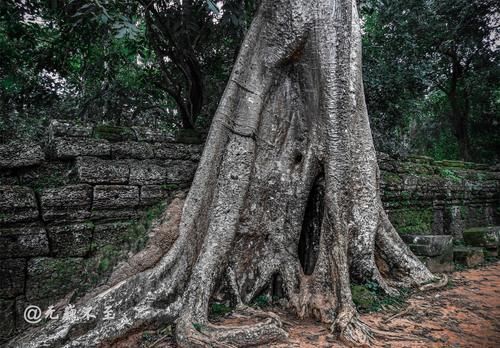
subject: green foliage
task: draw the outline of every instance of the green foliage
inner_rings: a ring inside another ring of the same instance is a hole
[[[444,168],[440,167],[439,170],[439,174],[443,177],[449,180],[454,182],[459,183],[463,180],[456,172],[451,169],[447,168]]]
[[[363,65],[366,96],[375,141],[379,150],[391,152],[428,154],[436,159],[466,158],[464,147],[469,146],[469,158],[472,153],[475,160],[493,162],[498,159],[499,139],[496,135],[499,127],[500,103],[499,93],[500,71],[494,41],[498,31],[491,20],[499,10],[499,2],[492,0],[429,1],[421,0],[367,0],[362,3],[361,12],[364,20],[363,51]]]
[[[161,185],[161,188],[168,191],[173,191],[179,188],[179,185],[175,184],[165,184]]]
[[[232,311],[232,308],[225,305],[226,304],[218,303],[212,303],[211,306],[210,314],[213,316],[222,316]]]
[[[133,221],[127,229],[127,233],[123,237],[123,241],[127,244],[130,251],[137,252],[144,248],[147,242],[148,238],[148,232],[150,229],[154,220],[158,218],[163,212],[165,208],[164,203],[160,203],[147,209],[138,220]]]
[[[161,9],[160,18],[154,17],[144,1],[119,1],[103,0],[50,2],[5,0],[0,3],[0,143],[21,138],[42,139],[49,118],[64,118],[113,126],[145,125],[162,130],[174,131],[183,126],[194,126],[202,133],[208,128],[226,84],[243,37],[251,21],[259,2],[254,0],[230,0],[219,2],[206,0],[155,2]],[[464,143],[469,142],[470,154],[475,161],[495,162],[500,152],[499,121],[500,109],[500,66],[494,46],[496,28],[492,27],[492,14],[500,13],[498,2],[493,0],[426,1],[422,0],[365,0],[360,6],[363,23],[363,69],[368,108],[375,142],[378,150],[402,154],[413,153],[429,155],[438,160],[464,158]],[[199,143],[199,135],[185,134],[179,140]],[[193,68],[185,75],[187,61],[193,62]],[[95,135],[105,138],[114,134],[103,132]],[[189,93],[195,85],[197,93]]]
[[[381,289],[377,283],[373,282],[368,282],[363,284],[357,285],[355,284],[351,285],[351,292],[353,301],[360,312],[375,312],[393,307],[397,308],[403,306],[405,302],[410,295],[411,294],[410,289],[404,288],[398,289],[399,294],[395,296],[389,296]]]
[[[102,274],[109,272],[112,268],[117,262],[119,257],[120,257],[121,253],[120,249],[116,246],[112,245],[106,245],[99,249],[99,258],[97,266],[97,271]]]
[[[253,304],[258,307],[263,308],[268,307],[270,304],[270,300],[269,296],[265,295],[260,295],[255,298]]]
[[[359,310],[363,310],[367,311],[371,309],[375,304],[377,300],[377,297],[375,293],[364,286],[360,285],[352,285],[351,288],[352,298],[354,303]]]
[[[181,72],[175,70],[176,60],[162,61],[164,52],[177,47],[176,52],[186,52],[192,48],[195,53],[193,59],[200,64],[202,88],[197,95],[204,96],[196,125],[207,128],[223,91],[241,40],[255,8],[255,1],[238,2],[234,0],[224,1],[221,13],[209,9],[205,0],[190,1],[192,9],[188,9],[188,3],[171,2],[162,14],[171,19],[174,42],[163,41],[153,33],[153,26],[148,25],[145,8],[140,1],[117,1],[103,0],[50,2],[5,0],[0,3],[0,143],[19,138],[40,139],[50,118],[67,118],[72,120],[119,125],[141,124],[164,130],[174,130],[180,126],[181,105],[191,97],[185,92],[192,81],[185,81]],[[173,98],[172,91],[178,89],[183,91],[179,99]]]
[[[204,325],[199,323],[193,323],[193,326],[197,331],[201,333],[204,327]]]

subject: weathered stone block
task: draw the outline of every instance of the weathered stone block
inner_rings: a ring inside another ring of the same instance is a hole
[[[409,157],[408,155],[408,160],[415,163],[428,164],[433,164],[434,161],[432,157],[427,156],[415,155],[410,155]]]
[[[172,142],[176,140],[173,134],[166,133],[156,130],[150,128],[135,126],[137,127],[131,127],[138,141],[155,142]]]
[[[45,229],[41,227],[26,227],[22,228],[9,228],[0,230],[0,258],[5,258],[37,256],[47,255],[49,252],[49,245],[47,235]]]
[[[45,158],[45,154],[40,145],[35,143],[23,143],[15,142],[8,144],[0,145],[0,168],[13,168],[31,166],[40,164]]]
[[[166,166],[167,170],[166,179],[167,183],[189,183],[193,180],[195,172],[196,172],[197,164],[191,161],[183,160],[173,160],[168,162]]]
[[[32,221],[38,219],[39,214],[34,192],[31,188],[20,186],[0,186],[0,224],[7,224]]]
[[[82,273],[85,267],[85,259],[81,258],[51,258],[46,257],[42,258],[33,258],[28,261],[27,270],[26,295],[27,300],[31,301],[39,299],[57,299],[64,296],[69,292],[78,288],[82,280]]]
[[[0,345],[5,342],[6,342],[8,338],[14,335],[15,327],[15,301],[11,300],[6,300],[0,299]]]
[[[115,142],[133,140],[137,140],[135,133],[132,128],[128,127],[120,126],[115,126],[103,124],[94,127],[93,136],[99,139],[104,139]]]
[[[192,144],[170,143],[157,143],[153,144],[155,157],[161,159],[166,159],[189,160],[197,161],[201,158],[202,146],[200,145]]]
[[[15,259],[5,259],[0,262],[0,298],[14,298],[24,292],[25,272],[26,260],[21,258],[17,258]]]
[[[111,154],[111,148],[108,140],[87,138],[55,138],[50,145],[52,150],[53,157],[57,159],[70,159],[82,156],[109,157]]]
[[[419,256],[420,259],[432,273],[444,273],[453,272],[455,269],[455,265],[453,261],[453,250],[449,253],[441,255],[429,257],[430,256]]]
[[[129,235],[132,224],[131,222],[114,222],[112,223],[98,224],[95,226],[93,243],[93,249],[99,249],[107,245],[119,245],[123,243],[127,240],[127,236]]]
[[[124,158],[131,159],[129,158],[140,159],[150,159],[154,157],[153,149],[151,144],[142,142],[125,142],[113,143],[111,146],[112,157],[117,159]]]
[[[51,226],[47,227],[52,252],[59,257],[62,256],[84,256],[89,253],[91,244],[92,233],[94,225],[89,222],[85,223],[81,223],[57,226]]]
[[[106,209],[102,209],[100,208],[96,210],[93,210],[91,216],[91,220],[96,221],[100,221],[127,220],[134,219],[138,217],[138,211],[134,208],[126,208]]]
[[[409,245],[411,250],[417,255],[426,256],[436,256],[452,252],[453,248],[453,240],[452,236],[446,235],[403,235],[402,237],[405,242]]]
[[[491,226],[489,227],[476,227],[467,229],[463,232],[463,236],[464,242],[468,245],[476,247],[484,247],[490,249],[496,249],[500,243],[500,226]]]
[[[91,137],[92,133],[92,127],[87,125],[78,125],[70,121],[60,120],[51,120],[48,130],[49,136],[50,138],[59,137]]]
[[[90,217],[90,210],[92,202],[92,187],[89,185],[81,184],[79,185],[71,185],[55,188],[50,188],[42,190],[40,194],[40,198],[42,213],[43,221],[64,220],[83,220]]]
[[[19,185],[19,181],[13,169],[11,169],[5,168],[0,171],[0,186],[14,186]]]
[[[137,185],[145,185],[160,184],[165,183],[166,177],[166,169],[153,161],[130,161],[130,176],[129,183]]]
[[[433,213],[432,230],[432,234],[437,235],[445,234],[444,233],[444,213],[442,208],[434,208]]]
[[[71,175],[72,173],[73,166],[70,162],[64,161],[46,161],[35,167],[25,168],[17,171],[21,185],[33,187],[37,190],[45,188],[62,186],[70,184],[75,182],[75,178]]]
[[[468,267],[472,267],[480,264],[484,262],[484,253],[482,248],[474,247],[464,247],[460,246],[454,248],[454,261],[457,263],[463,264]]]
[[[451,206],[446,208],[444,212],[444,231],[448,234],[452,235],[455,239],[460,240],[462,239],[462,235],[464,227],[464,220],[462,214],[463,206]]]
[[[165,185],[147,185],[141,187],[140,198],[140,205],[146,206],[155,204],[165,199],[168,195],[168,187]]]
[[[117,185],[98,185],[94,187],[94,196],[93,209],[111,209],[135,207],[139,204],[139,189],[137,186]]]
[[[83,183],[98,184],[127,184],[129,177],[129,167],[127,163],[123,161],[98,159],[93,157],[82,157],[77,159],[77,171],[79,180]]]

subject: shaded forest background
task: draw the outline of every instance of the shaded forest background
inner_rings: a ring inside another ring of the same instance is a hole
[[[206,133],[229,76],[241,42],[258,5],[258,0],[125,0],[121,1],[101,0],[82,1],[76,0],[16,1],[6,0],[0,2],[0,143],[21,139],[42,140],[46,124],[53,118],[118,125],[141,124],[170,131],[182,130],[202,134]],[[500,4],[494,0],[362,0],[359,5],[363,21],[363,62],[365,90],[375,143],[378,150],[398,155],[418,154],[440,159],[462,159],[488,163],[497,162],[500,151],[500,58]]]

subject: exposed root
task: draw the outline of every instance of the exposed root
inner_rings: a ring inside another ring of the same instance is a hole
[[[369,326],[360,320],[356,311],[353,309],[348,308],[348,309],[341,311],[334,322],[331,327],[332,332],[337,334],[339,340],[351,347],[369,347],[376,346],[378,342],[395,341],[419,341],[418,337],[398,332],[391,332],[377,329]]]
[[[214,325],[210,323],[191,323],[186,320],[182,320],[178,323],[176,328],[177,342],[181,347],[218,347],[222,348],[235,347],[242,347],[262,345],[287,338],[288,337],[277,314],[264,312],[247,307],[242,309],[243,313],[239,312],[235,313],[236,316],[248,318],[250,316],[266,317],[266,319],[262,322],[250,325],[230,326],[226,326]]]
[[[419,289],[421,291],[425,291],[439,289],[445,287],[448,283],[448,277],[446,274],[442,274],[441,277],[440,276],[437,282],[434,282],[430,283],[420,286]]]
[[[396,288],[396,287],[390,285],[390,284],[391,283],[384,279],[378,270],[377,268],[372,279],[374,281],[379,285],[380,289],[382,289],[385,293],[385,294],[389,296],[394,297],[398,296],[400,293]]]
[[[353,347],[370,347],[374,342],[374,337],[371,329],[359,319],[355,309],[350,307],[344,310],[341,310],[331,327],[331,331],[337,334],[339,339],[348,346]]]
[[[406,315],[412,308],[413,307],[409,306],[404,309],[404,310],[390,316],[382,321],[384,324],[388,323],[394,319],[395,319],[402,316]]]

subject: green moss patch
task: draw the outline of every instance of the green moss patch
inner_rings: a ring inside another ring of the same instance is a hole
[[[352,298],[354,303],[358,309],[362,310],[367,311],[374,307],[377,300],[377,295],[373,292],[368,289],[364,286],[360,285],[352,285],[351,288]]]
[[[409,289],[404,288],[398,289],[399,293],[397,296],[390,296],[384,293],[377,283],[372,282],[368,282],[363,284],[355,284],[351,285],[351,292],[353,301],[357,308],[361,312],[374,312],[382,310],[398,308],[402,306],[411,293]]]
[[[111,141],[116,141],[137,140],[134,132],[131,128],[127,127],[115,126],[102,124],[95,126],[93,136],[98,139],[105,139]]]
[[[428,234],[432,231],[433,214],[432,209],[415,209],[409,208],[395,211],[390,213],[390,219],[397,231],[402,234]]]

